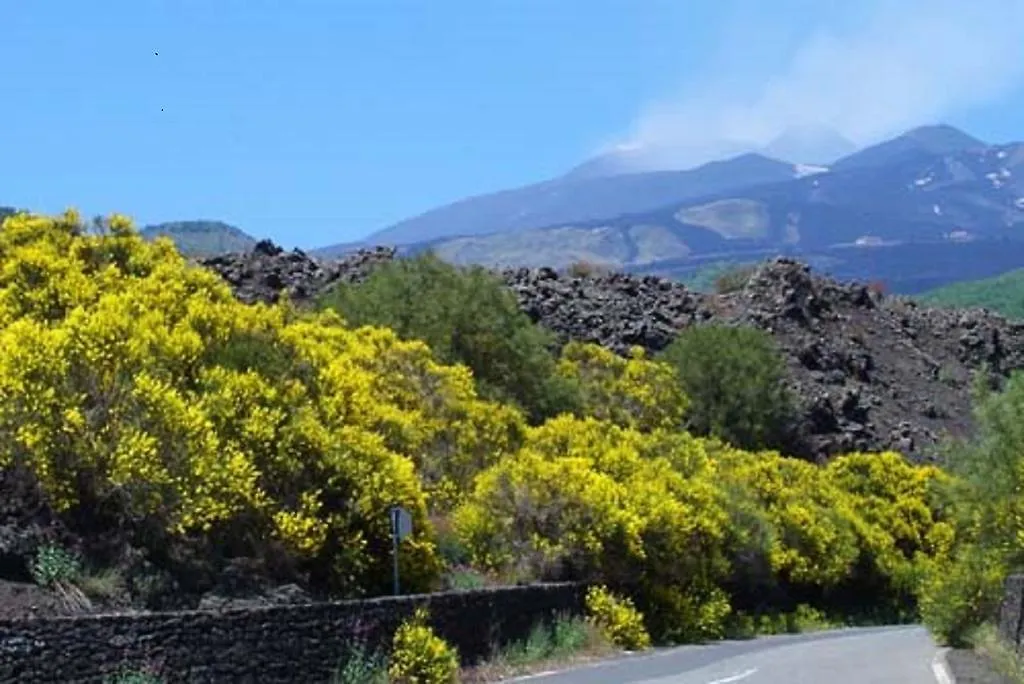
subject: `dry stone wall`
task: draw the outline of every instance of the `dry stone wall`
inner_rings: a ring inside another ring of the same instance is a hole
[[[1017,574],[1008,576],[1004,585],[1004,595],[999,614],[998,629],[1001,636],[1009,643],[1021,650],[1024,637],[1024,598],[1024,575]]]
[[[542,584],[525,586],[341,602],[282,606],[224,611],[201,611],[0,621],[0,683],[39,684],[101,682],[121,669],[149,669],[158,673],[163,682],[293,684],[328,683],[347,648],[360,643],[371,649],[386,649],[398,625],[420,605],[428,606],[433,627],[457,648],[466,663],[488,656],[492,645],[524,639],[537,622],[551,622],[558,614],[582,615],[585,587],[574,584]]]

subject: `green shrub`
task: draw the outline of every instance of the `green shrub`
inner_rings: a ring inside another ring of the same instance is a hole
[[[685,394],[690,400],[688,415],[689,428],[698,434],[718,437],[738,447],[756,450],[783,446],[794,412],[793,397],[785,385],[786,373],[784,360],[770,334],[754,328],[716,325],[700,325],[685,329],[662,353],[661,358],[676,367]]]
[[[449,645],[426,624],[427,616],[425,609],[419,608],[410,619],[406,620],[399,628],[394,636],[388,672],[391,681],[397,684],[450,684],[458,681],[459,663],[457,651]]]
[[[599,640],[585,619],[560,616],[555,622],[551,629],[551,656],[556,657],[577,652],[585,648],[600,645],[594,642]]]
[[[970,636],[979,626],[994,618],[1002,597],[1006,569],[999,552],[979,548],[963,547],[952,562],[937,564],[923,583],[919,597],[919,606],[923,622],[940,643],[954,647],[968,647]]]
[[[651,646],[650,637],[644,625],[643,617],[628,597],[618,597],[603,586],[595,586],[588,589],[585,601],[589,618],[604,634],[609,641],[627,650],[643,650]]]
[[[966,644],[972,632],[994,616],[1002,595],[1003,582],[1010,569],[1024,566],[1024,408],[1024,374],[1014,373],[1000,393],[991,390],[988,371],[976,375],[974,388],[976,431],[970,441],[949,442],[944,457],[947,467],[955,477],[944,492],[955,519],[955,540],[950,554],[931,565],[919,590],[919,605],[922,619],[940,642],[958,646]]]
[[[104,680],[105,684],[163,684],[163,678],[158,675],[143,669],[123,668],[113,675],[109,676]]]
[[[57,545],[44,545],[38,549],[31,568],[31,573],[35,582],[41,586],[51,587],[59,583],[73,583],[81,576],[81,562],[76,555]]]
[[[451,265],[428,253],[413,258],[397,260],[378,267],[363,284],[341,284],[324,298],[320,305],[335,309],[352,325],[370,324],[392,328],[402,339],[423,339],[442,362],[464,364],[472,370],[480,392],[484,397],[518,404],[533,422],[573,409],[578,402],[573,385],[555,372],[554,339],[551,334],[536,325],[520,309],[516,297],[499,278],[480,267],[462,268]]]

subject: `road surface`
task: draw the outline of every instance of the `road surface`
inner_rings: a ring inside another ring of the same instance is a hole
[[[924,628],[916,626],[847,629],[800,635],[782,635],[746,641],[731,641],[698,646],[687,646],[634,655],[555,673],[546,673],[518,679],[527,684],[952,684],[939,649]]]

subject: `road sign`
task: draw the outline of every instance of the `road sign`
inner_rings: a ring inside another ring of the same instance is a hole
[[[396,536],[400,541],[408,536],[412,533],[412,519],[410,513],[405,509],[399,506],[395,506],[391,508],[391,514],[392,534]]]
[[[392,506],[389,511],[391,525],[393,548],[393,591],[396,596],[400,593],[399,576],[399,565],[398,558],[400,541],[412,533],[412,520],[411,515],[407,510],[400,506]]]

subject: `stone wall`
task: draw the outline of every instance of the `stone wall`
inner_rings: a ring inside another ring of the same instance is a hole
[[[117,670],[150,668],[158,672],[164,682],[328,683],[347,647],[360,643],[372,648],[386,648],[397,626],[420,605],[427,605],[436,631],[458,648],[464,661],[473,662],[489,654],[491,646],[525,638],[535,623],[552,620],[557,613],[582,614],[584,586],[570,584],[537,585],[330,603],[284,606],[217,612],[201,611],[0,621],[0,683],[102,682]]]
[[[1024,636],[1022,632],[1024,615],[1024,575],[1016,574],[1008,576],[1004,585],[1004,596],[1000,608],[998,627],[1000,635],[1020,650]]]

